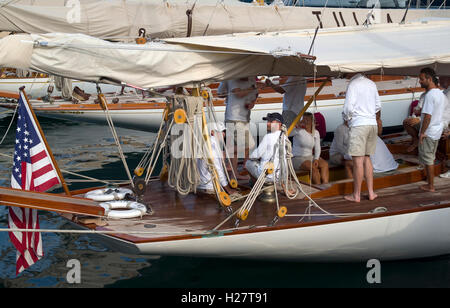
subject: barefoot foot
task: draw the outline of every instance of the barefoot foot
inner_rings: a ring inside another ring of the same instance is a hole
[[[374,194],[369,194],[369,196],[368,196],[370,201],[376,200],[375,199],[379,196],[377,194],[373,193]]]
[[[346,195],[348,196],[344,196],[344,199],[348,201],[353,202],[359,203],[360,202],[360,198],[355,198],[354,195]]]
[[[430,187],[427,183],[427,185],[424,185],[420,186],[420,189],[425,190],[423,191],[435,192],[435,191],[434,187]]]

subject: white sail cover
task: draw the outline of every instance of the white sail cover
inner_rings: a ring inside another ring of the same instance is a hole
[[[266,75],[283,75],[328,76],[348,72],[365,72],[391,74],[416,75],[421,67],[430,66],[436,69],[439,74],[450,75],[450,21],[435,21],[426,23],[380,25],[339,29],[325,29],[318,32],[312,51],[317,60],[313,63],[297,55],[309,53],[315,30],[305,30],[262,34],[252,33],[233,35],[169,39],[164,42],[155,42],[144,45],[113,43],[80,34],[15,35],[0,39],[0,66],[36,70],[51,74],[75,79],[98,82],[112,81],[126,83],[146,88],[215,80],[223,80],[249,76]]]
[[[377,9],[333,8],[269,6],[261,6],[240,2],[236,0],[78,0],[0,0],[0,30],[21,33],[41,34],[50,33],[79,33],[106,39],[122,40],[138,36],[139,29],[143,28],[153,38],[161,38],[214,35],[249,32],[268,32],[298,29],[313,29],[320,25],[324,28],[362,25],[368,19],[372,23],[399,23],[405,14],[405,9]],[[406,16],[406,21],[414,21],[424,17],[433,18],[450,18],[450,10],[437,10],[411,9]],[[187,12],[192,12],[189,20]]]

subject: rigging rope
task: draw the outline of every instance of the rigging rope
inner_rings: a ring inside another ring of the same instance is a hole
[[[130,184],[134,189],[134,184],[125,156],[120,143],[120,139],[118,135],[117,134],[112,118],[109,112],[108,105],[106,99],[102,93],[101,95],[101,91],[100,88],[97,83],[97,90],[99,94],[99,98],[101,106],[104,107],[105,115],[106,115],[106,119],[110,128],[117,147],[119,152],[120,159],[121,159],[130,182]]]

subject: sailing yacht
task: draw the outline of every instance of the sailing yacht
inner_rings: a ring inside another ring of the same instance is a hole
[[[184,1],[179,0],[157,1],[113,1],[102,2],[102,10],[98,10],[99,1],[81,1],[82,16],[78,23],[69,23],[64,17],[74,9],[64,6],[64,1],[43,2],[22,0],[18,2],[6,3],[0,10],[0,30],[30,33],[63,32],[70,33],[75,32],[112,40],[133,41],[138,35],[138,29],[141,29],[141,39],[150,41],[155,38],[220,35],[242,32],[252,32],[265,33],[298,29],[335,28],[358,26],[365,24],[408,22],[426,18],[450,18],[450,11],[444,6],[445,2],[432,1],[428,4],[439,5],[440,9],[427,9],[412,2],[395,0],[371,1],[284,1],[285,6],[278,6],[276,1],[269,5],[261,6],[257,4],[237,1]],[[51,81],[45,76],[41,78],[0,78],[0,90],[6,98],[23,85],[28,85],[29,94],[38,114],[45,116],[104,123],[103,111],[93,98],[89,100],[73,100],[74,104],[69,101],[55,98],[50,103],[39,98],[47,96]],[[102,84],[102,91],[111,93],[109,100],[114,111],[114,119],[120,126],[150,130],[159,128],[159,119],[165,109],[160,98],[145,97],[141,91],[128,88],[125,95],[120,87],[112,88]],[[401,114],[406,117],[412,101],[416,100],[421,91],[417,86],[417,80],[401,76],[396,80],[388,80],[378,77],[379,88],[387,106],[392,107],[390,114]],[[342,81],[334,80],[317,101],[316,111],[323,113],[327,120],[327,131],[332,132],[340,123],[339,111],[343,103],[345,88]],[[267,88],[261,96],[254,110],[254,119],[260,119],[267,110],[274,111],[281,111],[281,96]],[[89,94],[96,94],[96,87],[75,81],[73,87],[77,86]],[[401,126],[401,119],[385,119],[385,126]],[[221,116],[224,110],[223,101],[219,99],[214,101]],[[373,5],[378,3],[381,9],[373,13]],[[314,87],[310,87],[309,96],[314,92]],[[55,92],[53,96],[60,96],[59,92]],[[414,9],[407,10],[408,5]],[[188,11],[193,13],[187,16]]]

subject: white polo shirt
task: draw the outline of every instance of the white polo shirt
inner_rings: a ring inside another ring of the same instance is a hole
[[[427,114],[431,115],[431,120],[429,125],[425,133],[428,137],[434,140],[439,140],[442,134],[444,126],[443,123],[443,115],[445,107],[446,107],[447,99],[440,89],[435,88],[428,91],[425,97],[424,103],[421,114],[421,122],[423,126],[424,115]]]
[[[248,80],[234,79],[236,80],[228,80],[221,83],[217,91],[218,95],[226,95],[226,101],[225,122],[231,121],[250,122],[250,117],[251,111],[245,106],[248,104],[254,102],[258,95],[258,91],[256,88],[256,81],[254,78],[248,78]],[[250,93],[244,97],[239,97],[231,91],[235,89],[239,88],[243,90],[251,87],[254,87],[255,89]]]
[[[376,118],[376,113],[381,110],[381,102],[377,88],[375,83],[361,74],[357,74],[351,79],[347,89],[343,112],[345,117],[349,122],[349,126],[352,127],[370,125],[377,125]]]

